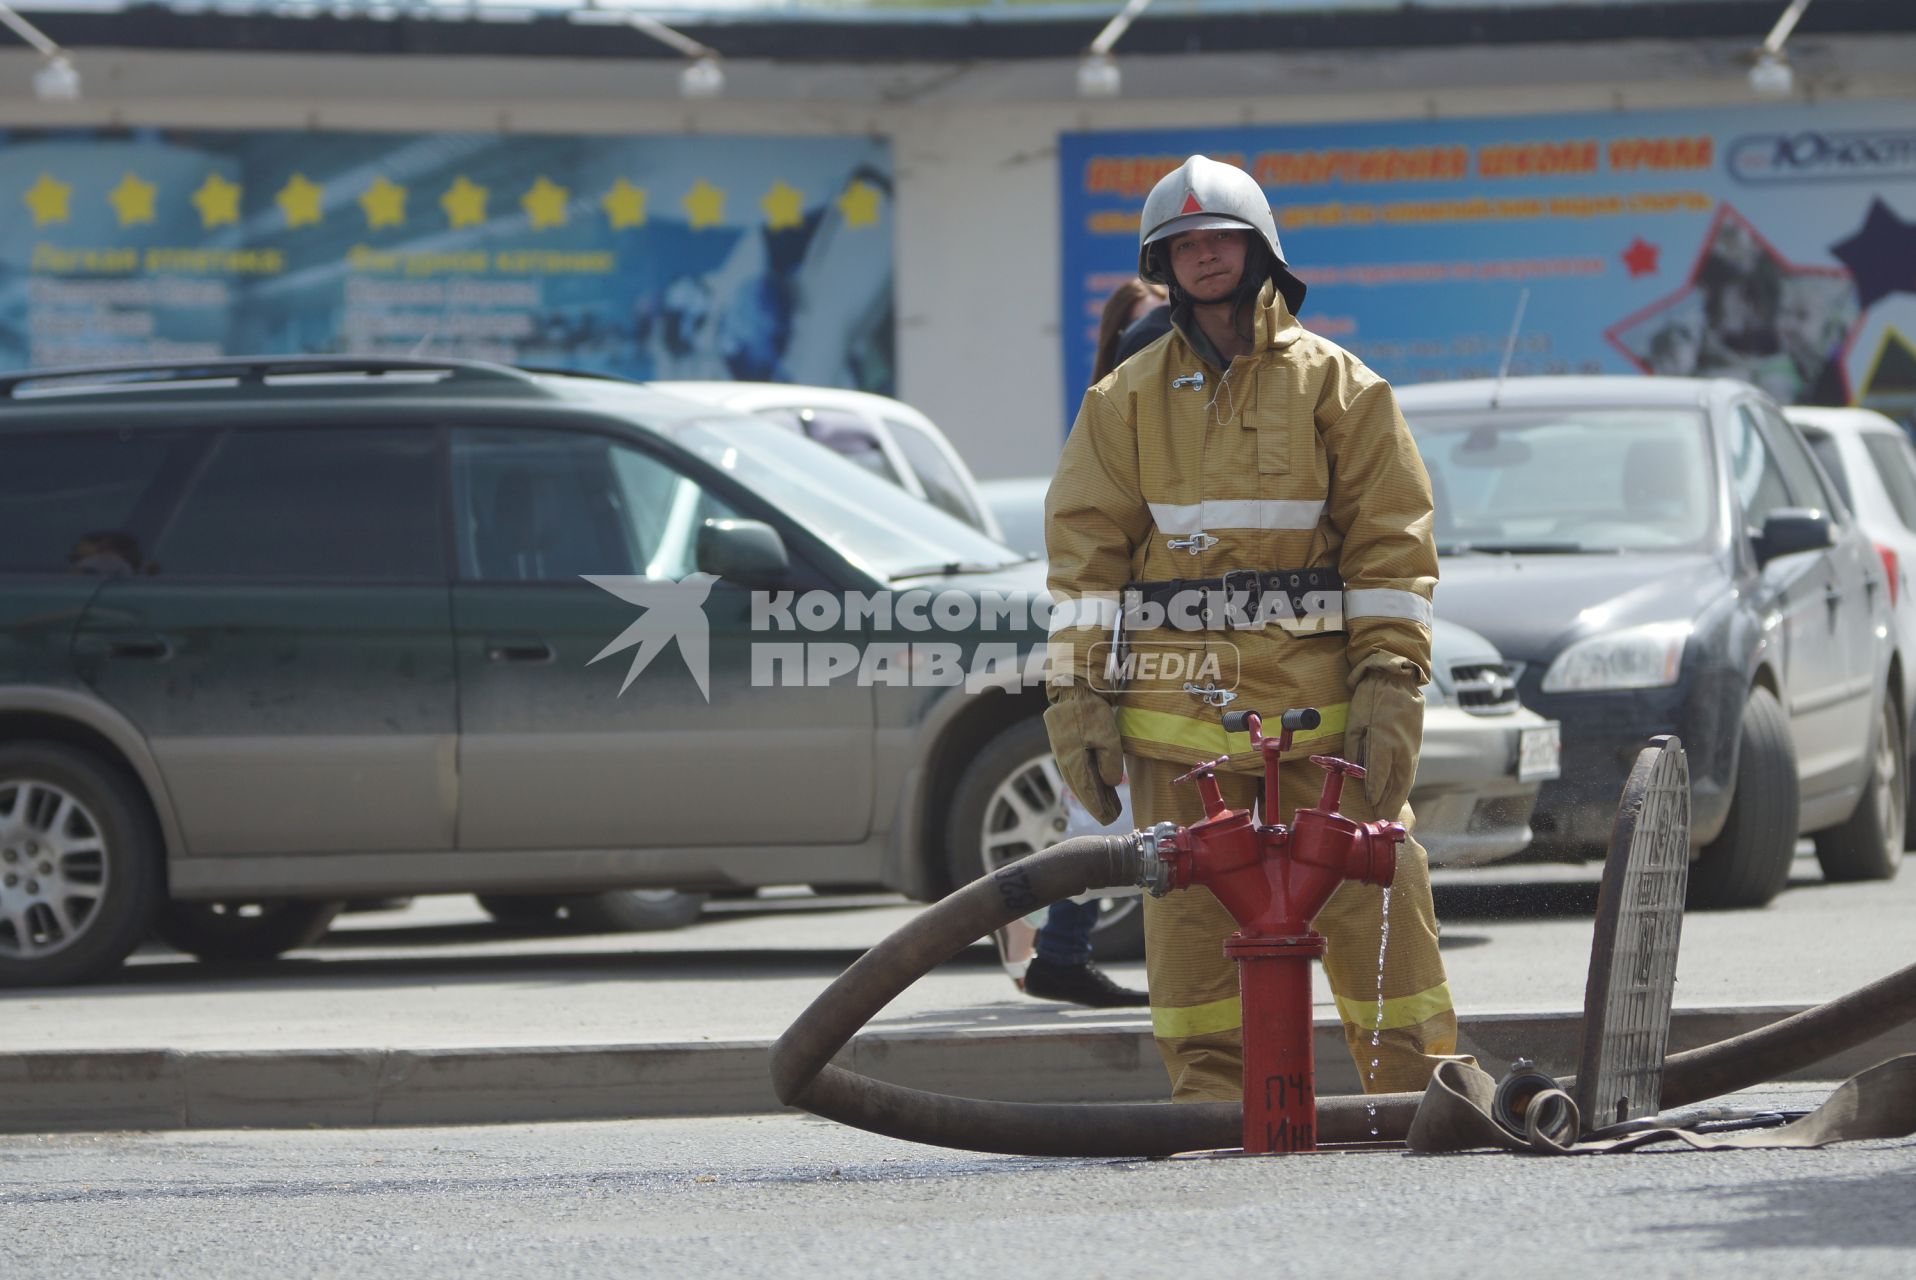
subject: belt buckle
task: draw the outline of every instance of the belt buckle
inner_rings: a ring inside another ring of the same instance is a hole
[[[1233,578],[1247,579],[1246,592],[1246,620],[1255,620],[1262,593],[1262,573],[1254,569],[1226,570],[1220,577],[1221,591],[1224,613],[1224,629],[1231,629],[1229,609]]]

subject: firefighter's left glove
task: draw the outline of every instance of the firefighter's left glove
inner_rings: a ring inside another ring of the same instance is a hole
[[[1123,779],[1124,768],[1121,741],[1115,710],[1102,696],[1084,685],[1074,684],[1061,688],[1043,717],[1050,743],[1064,781],[1101,826],[1116,820],[1123,809],[1116,788]]]
[[[1343,755],[1365,768],[1364,789],[1375,819],[1395,821],[1409,800],[1421,748],[1424,705],[1417,676],[1387,669],[1367,671],[1357,683],[1349,702]]]

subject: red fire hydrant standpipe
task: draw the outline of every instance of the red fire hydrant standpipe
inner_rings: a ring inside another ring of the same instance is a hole
[[[1264,763],[1263,823],[1247,811],[1226,809],[1215,773],[1228,756],[1197,767],[1178,780],[1196,782],[1207,817],[1183,829],[1162,823],[1156,830],[1161,882],[1150,886],[1154,893],[1200,886],[1209,889],[1240,927],[1225,942],[1225,952],[1238,963],[1244,1062],[1242,1148],[1246,1154],[1278,1154],[1316,1150],[1317,1116],[1313,1047],[1312,962],[1324,956],[1326,942],[1309,924],[1347,879],[1388,888],[1395,875],[1397,844],[1407,838],[1404,826],[1392,821],[1355,822],[1336,811],[1345,777],[1363,778],[1363,768],[1334,756],[1311,756],[1327,773],[1317,806],[1297,810],[1290,825],[1267,821],[1279,814],[1281,760],[1296,731],[1316,728],[1321,719],[1313,708],[1284,712],[1278,737],[1265,737],[1257,711],[1230,712],[1223,719],[1226,732],[1248,732]]]

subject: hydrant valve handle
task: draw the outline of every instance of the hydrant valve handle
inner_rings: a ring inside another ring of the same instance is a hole
[[[1359,779],[1363,778],[1366,773],[1364,767],[1346,759],[1327,755],[1314,755],[1310,757],[1311,762],[1327,770]]]

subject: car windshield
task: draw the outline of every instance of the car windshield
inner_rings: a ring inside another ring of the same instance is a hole
[[[1683,408],[1593,408],[1583,409],[1412,413],[1409,423],[1431,479],[1434,503],[1434,534],[1440,554],[1588,554],[1700,548],[1711,533],[1714,485],[1706,432],[1701,413]]]

